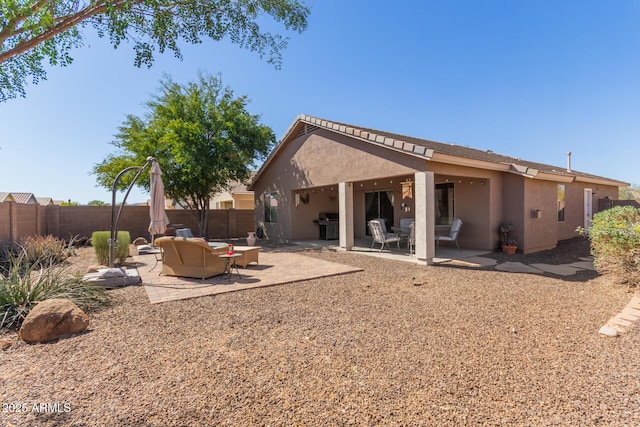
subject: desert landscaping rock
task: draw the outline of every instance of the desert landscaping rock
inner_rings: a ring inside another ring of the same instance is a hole
[[[599,333],[605,335],[605,336],[616,337],[619,335],[617,330],[605,325],[600,328]]]
[[[64,337],[80,333],[86,330],[89,324],[89,317],[75,304],[72,301],[64,299],[50,299],[38,303],[25,318],[20,330],[20,338],[26,342],[49,342]]]
[[[597,330],[630,301],[627,289],[598,275],[559,277],[444,266],[422,266],[369,256],[317,250],[295,253],[362,268],[363,272],[160,304],[149,304],[143,287],[135,286],[109,291],[115,300],[112,306],[91,314],[91,333],[44,345],[27,345],[21,342],[0,353],[0,401],[5,402],[69,402],[69,413],[0,413],[0,425],[33,426],[136,426],[289,425],[480,426],[511,425],[534,426],[640,426],[640,390],[638,383],[640,352],[640,329],[636,323],[615,339],[606,339]],[[575,256],[559,255],[563,264],[576,261]]]

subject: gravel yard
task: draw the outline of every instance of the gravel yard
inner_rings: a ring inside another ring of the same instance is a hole
[[[632,294],[601,276],[567,280],[551,277],[445,266],[422,266],[349,253],[305,251],[303,255],[361,267],[364,272],[150,306],[142,286],[113,290],[114,305],[91,315],[90,332],[49,344],[29,345],[19,342],[0,352],[1,425],[48,426],[377,425],[601,425],[605,426],[640,425],[640,327],[636,324],[617,339],[600,336],[597,329],[626,305]],[[30,407],[35,403],[59,403],[60,412],[9,412],[18,404]],[[84,248],[71,260],[79,266],[92,263],[92,248]]]

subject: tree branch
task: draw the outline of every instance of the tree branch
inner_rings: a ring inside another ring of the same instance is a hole
[[[103,2],[98,3],[94,6],[89,6],[73,14],[63,18],[52,27],[46,30],[40,34],[19,43],[11,49],[5,52],[0,53],[0,63],[4,62],[27,51],[52,38],[74,27],[89,18],[106,12],[108,5]],[[116,10],[122,8],[127,1],[125,0],[119,0],[112,5]],[[134,3],[139,3],[144,0],[135,0]],[[39,3],[46,3],[44,0]]]
[[[30,9],[31,12],[15,16],[13,19],[9,20],[4,28],[0,32],[0,43],[12,36],[19,32],[15,29],[20,23],[30,16],[34,14],[47,4],[47,0],[40,0],[32,5]]]

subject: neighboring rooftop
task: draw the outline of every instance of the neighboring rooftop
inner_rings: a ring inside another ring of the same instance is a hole
[[[55,204],[52,198],[48,197],[38,198],[32,193],[18,192],[0,192],[0,202],[11,201],[21,204],[37,204],[46,205]]]

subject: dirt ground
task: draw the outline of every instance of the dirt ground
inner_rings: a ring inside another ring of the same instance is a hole
[[[363,268],[357,273],[162,304],[151,305],[142,286],[113,290],[114,305],[92,314],[89,332],[48,344],[29,345],[18,341],[0,353],[0,424],[11,426],[85,426],[338,425],[441,426],[514,425],[556,426],[561,425],[603,426],[640,425],[640,328],[633,324],[626,333],[614,339],[597,334],[599,327],[624,307],[631,297],[627,289],[598,274],[571,280],[556,277],[444,266],[422,266],[350,253],[323,251],[296,252],[307,256]],[[509,256],[510,262],[525,256],[528,262],[563,263],[588,254],[588,248],[576,240],[551,253]],[[70,260],[79,270],[94,262],[84,249]]]

